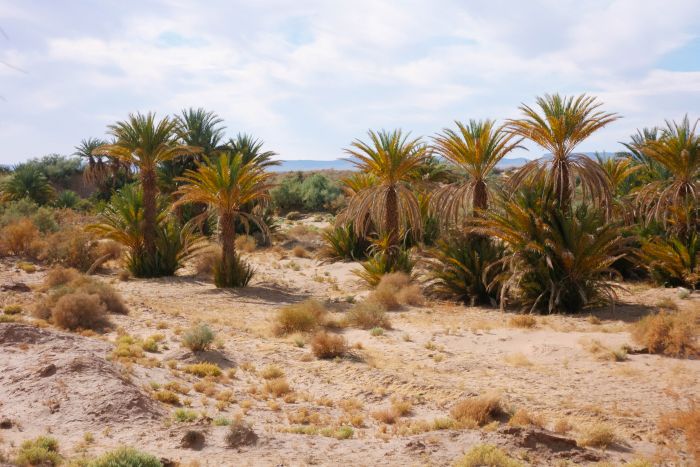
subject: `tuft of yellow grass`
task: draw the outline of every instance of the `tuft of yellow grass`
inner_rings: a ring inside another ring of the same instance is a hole
[[[504,357],[504,360],[508,363],[513,366],[520,367],[529,367],[534,365],[522,352],[516,352],[518,353],[511,354]]]
[[[499,397],[495,395],[483,395],[465,399],[459,402],[451,409],[450,414],[452,418],[462,423],[467,423],[471,422],[479,426],[482,426],[492,421],[494,417],[500,416],[504,413]]]
[[[280,397],[292,392],[291,388],[285,378],[279,377],[280,378],[271,379],[265,382],[263,389],[266,394],[272,395],[276,397]]]
[[[613,428],[605,423],[596,423],[585,428],[585,429],[581,437],[577,442],[580,446],[606,448],[610,445],[616,442],[618,438]]]
[[[511,317],[508,322],[509,326],[513,327],[530,329],[535,327],[537,324],[536,318],[531,315],[527,314],[519,314]]]
[[[185,372],[201,377],[212,376],[216,377],[222,375],[221,368],[217,364],[211,363],[199,363],[187,365],[184,369]]]

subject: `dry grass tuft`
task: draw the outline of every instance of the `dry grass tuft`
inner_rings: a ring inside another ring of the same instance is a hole
[[[518,367],[526,367],[533,366],[533,364],[522,352],[516,352],[518,353],[511,354],[504,357],[504,361],[513,366]]]
[[[684,312],[670,313],[663,311],[655,315],[646,316],[633,325],[631,332],[634,341],[644,346],[649,353],[657,353],[672,356],[693,356],[698,354],[697,339],[698,322],[700,321],[700,312]]]
[[[535,426],[541,428],[543,428],[546,423],[544,419],[541,415],[534,415],[525,409],[521,408],[516,411],[510,419],[508,423],[512,426]]]
[[[391,329],[391,323],[383,307],[377,303],[366,301],[354,305],[347,313],[344,320],[347,325],[363,329],[371,329],[377,327],[387,329]]]
[[[618,438],[613,428],[606,424],[602,423],[597,423],[597,424],[589,426],[585,429],[581,438],[577,442],[580,446],[589,447],[607,448],[610,445],[616,442]]]
[[[292,392],[291,388],[287,381],[284,377],[280,377],[272,379],[265,382],[263,389],[266,394],[272,395],[276,397],[280,397]]]
[[[572,424],[566,419],[564,418],[559,418],[555,423],[553,427],[553,431],[558,434],[565,434],[572,430],[573,428]]]
[[[212,376],[216,377],[222,375],[221,368],[217,364],[211,363],[199,363],[187,365],[184,369],[185,372],[201,377]]]
[[[241,235],[236,238],[235,242],[235,246],[238,251],[249,253],[255,251],[256,247],[256,242],[255,238],[249,235]]]
[[[509,326],[519,328],[525,328],[529,329],[534,328],[537,324],[536,318],[530,315],[526,314],[519,314],[511,317],[508,322]]]
[[[165,389],[157,391],[153,395],[154,399],[167,404],[178,406],[181,404],[179,397],[173,392],[169,390]]]
[[[615,361],[619,362],[627,360],[627,348],[623,347],[617,350],[609,348],[596,339],[588,340],[590,339],[583,339],[578,342],[583,346],[583,348],[587,351],[595,356],[597,360],[604,361]]]
[[[31,220],[23,218],[0,229],[0,256],[8,255],[25,256],[33,256],[36,252],[36,245],[39,239],[39,230]]]
[[[56,266],[48,271],[43,281],[43,286],[48,289],[54,288],[60,286],[67,284],[81,277],[80,272],[73,268],[65,268],[61,266]]]
[[[279,310],[274,327],[275,334],[279,336],[297,332],[309,332],[314,330],[323,325],[327,314],[327,310],[320,302],[311,299],[303,302],[286,306]]]
[[[97,294],[76,293],[65,295],[58,299],[51,312],[51,320],[55,325],[68,330],[84,329],[101,330],[109,326],[110,322],[107,316],[107,309]]]
[[[337,334],[333,334],[322,331],[313,336],[311,343],[311,349],[313,353],[317,358],[326,359],[342,357],[348,352],[348,345],[346,339],[342,336]]]
[[[181,339],[182,345],[194,352],[203,351],[209,349],[215,338],[214,332],[205,324],[199,324],[187,330],[183,335]]]
[[[478,467],[482,466],[495,467],[522,467],[523,464],[507,455],[503,450],[491,445],[480,445],[474,447],[460,459],[454,463],[454,467]]]
[[[296,245],[292,250],[292,255],[298,258],[307,258],[309,255],[308,251],[302,246],[300,245]]]
[[[375,411],[371,414],[374,419],[382,423],[390,425],[394,424],[397,420],[398,416],[391,408],[386,408],[384,409],[380,409]]]
[[[414,305],[418,306],[424,304],[424,299],[420,287],[416,284],[411,284],[411,277],[401,271],[383,275],[376,288],[368,298],[368,301],[374,302],[379,304],[387,310],[395,310],[400,308],[402,304]]]
[[[260,375],[265,379],[272,379],[279,378],[284,376],[284,372],[278,366],[274,365],[269,365],[262,370],[261,369]]]
[[[663,415],[660,420],[659,427],[662,434],[668,435],[672,433],[682,434],[686,442],[687,450],[694,458],[696,462],[700,466],[700,409],[696,402],[691,402],[690,407],[686,410],[677,411]]]
[[[479,426],[483,426],[491,422],[496,417],[503,415],[504,412],[499,397],[485,395],[465,399],[459,402],[451,409],[450,416],[459,422],[465,423],[472,422]]]
[[[201,250],[196,256],[194,264],[196,274],[201,277],[212,277],[213,275],[215,266],[221,257],[221,247],[213,244]]]

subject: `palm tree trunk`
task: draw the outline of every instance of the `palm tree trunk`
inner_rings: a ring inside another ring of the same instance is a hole
[[[223,270],[220,272],[222,285],[230,288],[233,284],[233,278],[232,276],[235,265],[236,256],[235,245],[235,228],[234,219],[231,214],[226,213],[221,215],[220,222],[220,242],[222,249],[221,265]]]
[[[387,253],[388,264],[391,271],[394,268],[398,252],[399,234],[399,223],[398,200],[397,194],[395,188],[391,187],[387,193],[386,216],[386,224],[388,239],[388,243],[389,249]]]
[[[557,159],[555,163],[556,165],[554,187],[556,197],[560,205],[561,211],[567,211],[570,207],[572,195],[571,191],[570,172],[569,167],[566,161],[562,159]]]
[[[156,240],[156,225],[157,221],[156,206],[157,189],[156,180],[156,175],[154,170],[150,168],[146,168],[141,173],[141,177],[143,192],[143,203],[144,209],[143,228],[144,244],[148,260],[151,265],[155,265],[157,253]]]
[[[479,180],[475,182],[473,196],[473,215],[477,216],[479,211],[485,211],[488,207],[488,193],[486,184],[484,180]]]

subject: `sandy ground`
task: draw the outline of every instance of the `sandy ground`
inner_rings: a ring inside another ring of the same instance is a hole
[[[588,350],[593,340],[613,350],[632,343],[627,326],[663,301],[674,301],[681,310],[700,307],[699,293],[681,300],[676,289],[655,289],[643,284],[629,285],[616,309],[596,311],[597,321],[585,316],[538,317],[533,329],[508,327],[509,315],[496,310],[430,302],[423,307],[407,307],[390,315],[393,329],[378,337],[357,328],[342,331],[353,348],[353,358],[325,361],[312,357],[307,344],[299,348],[301,336],[275,337],[271,328],[278,308],[311,297],[321,300],[338,316],[368,293],[351,272],[359,266],[351,263],[325,264],[310,258],[297,258],[280,248],[260,250],[245,256],[258,269],[253,284],[244,290],[218,290],[186,269],[179,278],[118,281],[114,273],[98,276],[122,292],[131,314],[112,318],[120,331],[142,339],[160,332],[165,338],[160,351],[127,366],[107,360],[118,332],[86,337],[45,328],[37,335],[0,339],[0,417],[13,420],[12,428],[0,430],[0,451],[9,456],[22,440],[47,432],[58,438],[64,455],[95,454],[126,443],[184,465],[448,465],[477,443],[495,444],[531,465],[589,464],[606,460],[616,465],[641,457],[660,462],[675,452],[681,465],[691,465],[689,460],[658,433],[657,422],[662,414],[684,406],[688,399],[700,397],[700,361],[633,353],[623,362],[604,360]],[[549,431],[562,419],[572,425],[565,437],[577,439],[588,426],[603,423],[613,428],[619,440],[606,450],[561,448],[547,430],[512,428],[501,422],[479,429],[420,430],[420,424],[449,416],[449,410],[460,398],[488,393],[497,394],[511,410],[524,409],[541,418]],[[171,414],[177,408],[157,402],[153,407],[141,399],[152,395],[153,387],[175,381],[190,389],[181,396],[202,419],[190,424],[173,422]],[[356,426],[351,439],[288,432],[302,410],[318,414],[314,423],[321,429],[348,423],[347,400],[355,402]],[[227,427],[206,423],[207,418],[234,417],[241,413],[259,436],[258,444],[229,450],[224,440]],[[181,346],[179,333],[199,321],[208,323],[217,333],[216,349],[196,357]],[[185,364],[200,360],[215,361],[230,373],[213,383],[209,397],[191,387],[201,379],[180,371]],[[261,370],[270,364],[281,368],[294,394],[277,398],[265,394]],[[413,401],[413,412],[392,426],[381,423],[370,415],[398,398]],[[44,270],[28,274],[16,268],[13,261],[0,262],[0,285],[16,281],[31,285],[40,283]],[[205,444],[199,451],[182,448],[179,443],[185,430],[193,427],[205,434]],[[0,291],[0,306],[18,302],[28,308],[36,296],[31,292]],[[216,403],[221,391],[230,391],[229,403]],[[92,363],[92,371],[83,370],[76,361]],[[124,393],[140,403],[124,405]],[[120,416],[104,415],[113,406]],[[85,432],[95,440],[85,442]]]

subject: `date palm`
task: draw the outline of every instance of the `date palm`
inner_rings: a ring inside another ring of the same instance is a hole
[[[158,165],[184,155],[189,155],[199,152],[199,148],[178,144],[176,131],[178,122],[167,117],[157,121],[154,113],[150,112],[144,115],[140,113],[130,114],[128,119],[109,126],[109,134],[115,138],[113,143],[100,146],[94,150],[92,154],[108,156],[126,165],[137,169],[143,192],[143,224],[144,248],[147,259],[155,263],[157,259],[156,233],[157,217],[156,197],[158,193],[156,171]]]
[[[188,170],[177,180],[183,183],[176,192],[179,197],[174,206],[193,202],[207,205],[211,211],[216,213],[219,223],[219,239],[222,249],[221,263],[217,270],[216,276],[217,287],[234,287],[246,285],[251,273],[248,267],[240,263],[235,250],[236,222],[239,221],[246,225],[254,223],[266,234],[267,228],[262,220],[246,210],[246,206],[268,202],[271,175],[253,162],[244,163],[243,154],[226,152],[215,159],[204,158],[196,170]]]
[[[244,163],[252,162],[262,168],[267,169],[271,167],[280,165],[281,162],[271,159],[278,154],[273,151],[262,151],[263,142],[248,134],[240,133],[234,138],[230,138],[225,147],[233,153],[242,153]]]
[[[29,164],[22,164],[17,166],[10,176],[0,184],[0,200],[19,200],[25,198],[30,199],[39,205],[45,204],[52,200],[55,195],[55,191],[44,173],[36,166]]]
[[[611,193],[606,174],[596,162],[585,155],[573,152],[576,147],[595,132],[619,118],[616,114],[600,111],[601,103],[594,97],[583,94],[576,97],[567,97],[557,94],[547,95],[536,100],[540,112],[524,104],[519,107],[525,116],[520,119],[512,119],[507,121],[507,130],[516,135],[529,139],[549,152],[552,156],[535,160],[526,164],[517,171],[510,180],[511,188],[516,188],[533,177],[544,178],[547,188],[554,192],[560,208],[569,209],[579,181],[584,194],[590,194],[594,200],[607,208],[611,200]]]
[[[447,223],[455,222],[471,209],[474,215],[487,209],[489,205],[489,188],[487,179],[499,161],[510,152],[517,148],[522,139],[511,133],[507,133],[492,120],[477,121],[471,120],[466,124],[456,121],[456,131],[446,128],[438,135],[433,138],[436,151],[458,171],[465,175],[463,179],[438,190],[433,199],[433,203]]]
[[[412,228],[415,234],[419,236],[422,226],[419,203],[411,184],[416,170],[425,160],[428,154],[428,149],[419,138],[409,139],[409,134],[405,134],[400,130],[376,132],[369,130],[369,143],[356,139],[345,152],[352,157],[348,160],[358,169],[374,179],[374,183],[361,189],[351,197],[343,217],[353,221],[358,235],[366,233],[369,221],[379,229],[381,236],[386,237],[389,268],[397,257],[400,238],[400,230],[405,226]]]
[[[661,132],[660,138],[648,141],[642,149],[643,154],[666,170],[670,176],[649,183],[640,191],[639,196],[640,205],[648,207],[650,213],[658,219],[667,219],[672,212],[688,208],[697,210],[700,202],[700,135],[696,133],[698,121],[691,125],[690,121],[687,116],[680,123],[666,121],[666,127]]]

